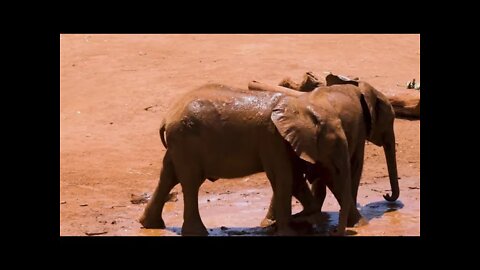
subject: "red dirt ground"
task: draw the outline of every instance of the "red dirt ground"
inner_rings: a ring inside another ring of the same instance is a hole
[[[60,148],[60,236],[74,235],[83,236],[87,233],[106,235],[177,235],[182,224],[183,202],[180,185],[174,188],[178,195],[178,201],[167,203],[164,212],[167,230],[143,230],[138,220],[146,204],[131,204],[130,194],[152,193],[157,183],[165,150],[160,141],[158,130],[162,116],[174,99],[193,88],[209,82],[216,82],[243,88],[252,80],[275,84],[288,75],[299,82],[306,70],[322,76],[325,71],[341,74],[358,76],[384,92],[413,91],[403,89],[406,82],[414,78],[420,82],[420,35],[61,35]],[[397,158],[401,192],[400,201],[389,205],[381,196],[389,191],[388,174],[382,148],[367,143],[364,170],[358,198],[362,213],[370,222],[366,225],[348,229],[351,235],[397,236],[420,235],[420,121],[396,119]],[[200,212],[203,220],[212,235],[264,235],[269,233],[258,226],[264,215],[272,192],[264,172],[238,179],[220,180],[214,183],[206,181],[200,192]],[[337,223],[338,205],[330,192],[325,203],[326,228]],[[302,210],[297,202],[292,200],[294,213]],[[324,235],[320,227],[315,235]]]

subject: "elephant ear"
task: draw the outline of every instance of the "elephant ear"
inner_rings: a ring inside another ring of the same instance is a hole
[[[336,75],[329,73],[325,78],[325,79],[327,86],[342,84],[349,84],[353,85],[358,86],[359,84],[358,80],[352,79],[349,78],[341,75]]]
[[[365,82],[360,81],[358,86],[362,94],[362,99],[361,101],[364,113],[365,119],[367,123],[368,136],[368,140],[375,144],[379,146],[383,145],[383,135],[388,127],[391,126],[391,122],[394,120],[395,114],[393,108],[388,99],[384,94],[377,90],[369,84]]]
[[[276,105],[272,111],[271,118],[278,131],[285,140],[288,141],[297,155],[304,160],[313,164],[318,160],[319,153],[318,152],[317,133],[320,122],[320,119],[312,108],[303,104],[302,101],[294,97],[285,97]]]

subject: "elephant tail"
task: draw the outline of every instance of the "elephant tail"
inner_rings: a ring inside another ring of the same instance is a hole
[[[163,119],[161,125],[159,132],[162,143],[163,144],[165,148],[167,148],[167,144],[165,138],[166,123],[165,119]]]

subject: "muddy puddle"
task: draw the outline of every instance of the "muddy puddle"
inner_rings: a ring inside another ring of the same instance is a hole
[[[199,208],[202,219],[209,232],[209,236],[273,236],[273,228],[263,228],[258,226],[266,213],[272,190],[268,187],[256,189],[218,192],[201,191],[199,197]],[[367,222],[347,229],[347,235],[356,236],[420,236],[420,208],[419,189],[407,189],[401,195],[400,199],[395,202],[384,201],[382,195],[386,193],[383,185],[371,186],[366,185],[359,194],[357,207]],[[334,229],[338,222],[338,214],[339,206],[330,191],[324,203],[323,212],[311,217],[310,221],[315,224],[311,229],[303,226],[297,228],[302,236],[327,236],[329,230]],[[168,202],[165,207],[164,218],[167,228],[163,230],[157,229],[146,229],[140,228],[130,232],[135,235],[146,236],[179,236],[181,231],[183,207],[183,199],[180,192],[177,202]],[[302,210],[301,205],[293,198],[292,203],[292,212],[296,213]],[[409,182],[418,182],[419,179],[402,179],[403,185],[410,186]]]

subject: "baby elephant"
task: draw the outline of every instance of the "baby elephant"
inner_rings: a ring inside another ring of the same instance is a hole
[[[300,158],[311,163],[320,162],[336,169],[333,177],[338,194],[343,194],[338,228],[334,233],[344,235],[349,208],[352,204],[350,186],[350,165],[346,138],[334,108],[327,104],[315,104],[285,95],[281,93],[248,91],[217,84],[208,84],[188,93],[169,110],[160,129],[161,141],[168,146],[163,162],[159,183],[140,220],[144,228],[165,228],[162,213],[166,196],[177,183],[181,184],[184,196],[184,206],[182,235],[208,235],[200,216],[198,206],[198,190],[205,179],[232,178],[242,177],[255,173],[265,171],[273,190],[278,235],[295,235],[290,226],[292,189],[293,182],[302,180],[303,172],[296,167]],[[293,192],[301,195],[303,205],[311,205],[313,197],[307,187]]]
[[[396,160],[395,145],[394,122],[395,115],[392,105],[387,97],[368,83],[355,79],[351,79],[341,76],[330,74],[325,77],[326,85],[314,88],[303,83],[299,86],[294,83],[284,84],[285,80],[280,83],[298,91],[281,88],[277,90],[285,94],[300,98],[304,96],[311,96],[314,103],[323,100],[328,100],[337,111],[337,116],[341,121],[343,130],[347,138],[350,156],[351,180],[351,189],[354,206],[351,207],[347,225],[352,226],[360,220],[361,216],[356,207],[357,197],[363,166],[365,146],[365,142],[369,141],[376,145],[384,148],[392,192],[392,195],[387,194],[383,197],[388,201],[394,201],[398,199],[400,193]],[[332,182],[332,170],[320,163],[314,165],[306,164],[306,178],[313,182],[312,189],[318,204],[322,205],[325,199],[327,186],[330,188],[338,201],[342,200],[341,195],[334,190],[335,182]],[[274,206],[272,203],[262,225],[267,225],[272,223],[275,218]],[[257,84],[251,90],[260,90],[276,92],[276,88]],[[303,90],[309,93],[299,93],[300,86],[305,86]],[[314,76],[307,72],[306,76]]]

